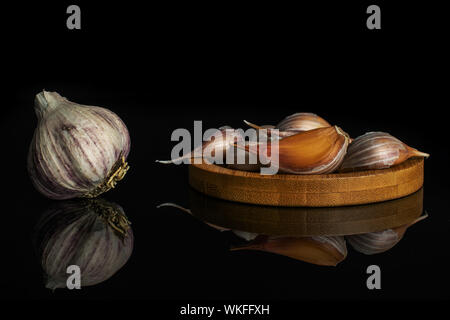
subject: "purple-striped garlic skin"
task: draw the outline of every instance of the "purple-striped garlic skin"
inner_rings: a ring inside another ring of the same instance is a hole
[[[428,157],[429,154],[421,152],[408,146],[400,140],[385,132],[369,132],[356,138],[349,146],[343,162],[339,170],[342,172],[358,170],[384,169],[399,164],[412,157]]]
[[[100,199],[90,199],[88,200],[73,200],[58,202],[45,212],[36,226],[34,239],[36,248],[45,277],[46,287],[53,290],[57,288],[65,288],[68,277],[67,268],[72,265],[79,266],[81,275],[81,287],[95,285],[108,279],[124,266],[132,254],[134,243],[133,233],[123,210],[119,205]],[[117,226],[110,226],[113,221]],[[116,231],[120,229],[123,233]]]
[[[41,193],[51,199],[67,199],[76,197],[95,196],[114,187],[115,180],[120,180],[127,171],[119,172],[121,177],[114,179],[107,187],[105,184],[120,161],[126,159],[130,150],[130,138],[127,128],[121,119],[114,113],[107,109],[99,107],[82,105],[68,101],[55,92],[44,91],[36,95],[35,102],[35,109],[38,119],[38,124],[29,149],[28,160],[28,171],[34,186]]]
[[[173,155],[171,160],[156,160],[157,163],[168,164],[179,164],[184,163],[188,164],[193,163],[201,163],[204,161],[207,163],[212,163],[217,159],[222,163],[226,158],[227,152],[232,148],[234,144],[242,141],[243,137],[239,130],[235,130],[228,126],[224,126],[211,133],[200,146],[196,147],[195,149],[188,153],[178,157]]]

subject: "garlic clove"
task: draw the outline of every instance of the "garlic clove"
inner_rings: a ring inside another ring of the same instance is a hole
[[[191,163],[195,159],[201,159],[208,163],[212,163],[216,157],[220,159],[224,160],[227,152],[233,145],[235,143],[242,141],[243,137],[241,136],[240,132],[234,129],[229,128],[228,126],[224,126],[214,135],[214,139],[212,139],[205,141],[201,145],[197,147],[192,151],[180,157],[170,160],[157,160],[154,162],[165,164],[177,164],[185,161],[185,163]],[[212,158],[208,156],[210,154]]]
[[[359,235],[355,235],[347,236],[346,238],[348,242],[352,247],[354,249],[359,252],[367,255],[371,255],[381,253],[386,251],[390,249],[398,243],[401,239],[395,231],[391,229],[381,231],[363,234]]]
[[[423,220],[428,217],[428,214],[425,214],[408,224],[395,228],[383,230],[383,231],[367,233],[363,234],[351,235],[345,237],[346,239],[353,248],[354,249],[359,252],[367,255],[371,255],[380,253],[385,252],[389,250],[395,246],[403,237],[407,229],[418,222]]]
[[[257,153],[263,157],[266,155],[270,157],[271,165],[279,168],[279,172],[295,174],[321,174],[330,173],[336,170],[341,164],[346,153],[350,137],[338,127],[333,126],[301,132],[283,139],[279,141],[278,148],[272,148],[270,144],[265,145],[259,144],[257,148],[251,148],[246,146],[245,150],[250,152]]]
[[[266,236],[260,235],[249,243],[231,248],[230,251],[243,250],[251,250],[262,251],[290,257],[294,259],[299,260],[318,265],[329,266],[335,266],[346,258],[347,254],[347,249],[344,237],[340,236],[327,236],[305,237]]]
[[[271,129],[277,129],[278,133],[275,135],[280,138],[284,138],[295,134],[300,132],[307,131],[319,128],[327,127],[331,126],[326,120],[313,113],[295,113],[295,114],[288,116],[275,126],[260,126],[244,120],[245,123],[249,126],[256,129],[268,129],[268,134],[272,136],[273,132]]]
[[[427,158],[429,154],[417,150],[408,146],[396,138],[387,133],[381,132],[369,132],[361,136],[360,136],[353,140],[348,149],[347,154],[339,170],[343,172],[359,170],[384,169],[401,163],[412,157],[423,157]]]
[[[265,130],[270,129],[275,129],[275,126],[271,125],[264,125],[260,126],[252,123],[246,120],[243,120],[244,123],[253,128],[258,130],[267,129]]]
[[[128,220],[123,210],[119,205],[100,199],[87,199],[85,200],[74,200],[59,202],[47,210],[42,216],[35,228],[34,241],[41,264],[46,276],[46,287],[53,290],[57,288],[65,288],[68,275],[67,266],[76,265],[82,270],[81,286],[91,286],[107,280],[123,267],[130,257],[133,250],[134,237]]]
[[[201,220],[203,223],[221,232],[228,231],[230,231],[238,237],[246,241],[250,241],[255,239],[258,235],[257,233],[227,228],[219,226],[215,224],[210,223],[204,220]],[[192,216],[193,216],[191,210],[183,207],[174,203],[163,203],[157,206],[158,209],[164,207],[171,207],[176,208]]]
[[[35,102],[35,109],[38,119],[38,123],[29,149],[27,166],[30,177],[36,189],[44,195],[53,199],[68,199],[76,197],[94,197],[115,187],[116,183],[124,177],[129,168],[126,159],[130,150],[130,139],[128,131],[122,120],[112,111],[99,107],[81,105],[70,101],[55,92],[44,91],[36,95]]]

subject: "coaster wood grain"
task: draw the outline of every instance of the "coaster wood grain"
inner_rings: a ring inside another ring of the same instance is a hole
[[[411,158],[403,163],[387,169],[362,171],[356,172],[319,175],[294,175],[288,174],[262,175],[258,172],[249,172],[234,170],[211,164],[189,164],[189,183],[194,189],[207,195],[226,200],[252,204],[294,207],[302,206],[309,207],[328,207],[363,204],[395,199],[411,194],[423,187],[424,175],[424,160],[420,158]]]

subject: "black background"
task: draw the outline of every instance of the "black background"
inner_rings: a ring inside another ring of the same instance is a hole
[[[354,4],[318,2],[293,6],[269,4],[243,5],[239,3],[146,5],[130,2],[94,4],[84,1],[57,4],[9,5],[4,8],[2,22],[5,90],[1,121],[4,145],[2,163],[4,219],[1,237],[5,249],[2,263],[1,298],[23,300],[150,299],[152,308],[165,308],[168,319],[176,316],[177,306],[189,303],[218,303],[224,300],[261,301],[279,306],[274,312],[295,311],[301,301],[320,301],[355,300],[362,301],[437,300],[448,299],[450,220],[447,215],[449,153],[447,139],[446,99],[442,99],[447,78],[441,8],[425,4],[376,2],[382,9],[382,30],[367,30],[365,26],[367,3]],[[203,120],[204,129],[228,125],[243,128],[242,119],[262,124],[274,124],[289,114],[301,111],[317,113],[355,137],[368,131],[386,131],[431,156],[426,162],[425,185],[425,208],[431,217],[410,230],[400,245],[382,255],[364,256],[353,251],[337,268],[320,267],[269,254],[241,252],[230,254],[223,236],[175,209],[155,209],[160,202],[175,202],[188,207],[186,166],[159,166],[153,160],[168,158],[174,143],[169,140],[175,128],[193,129],[193,120]],[[132,145],[129,161],[131,168],[124,181],[104,197],[121,205],[133,223],[135,249],[129,262],[109,281],[77,291],[59,290],[52,292],[44,288],[40,267],[31,245],[31,231],[41,212],[52,203],[33,190],[26,171],[26,155],[36,123],[33,107],[34,96],[42,89],[55,91],[78,103],[108,107],[119,115],[129,127]],[[382,291],[367,291],[365,268],[376,263],[382,268]],[[81,5],[82,30],[67,30],[65,10],[69,4]]]

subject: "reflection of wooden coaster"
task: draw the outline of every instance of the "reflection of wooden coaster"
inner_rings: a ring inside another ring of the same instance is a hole
[[[204,164],[195,164],[189,165],[189,183],[195,189],[205,194],[222,199],[252,204],[293,207],[298,206],[319,207],[328,206],[332,207],[337,206],[373,203],[402,197],[410,194],[422,187],[424,178],[424,159],[412,158],[401,164],[388,169],[363,171],[357,172],[320,175],[292,175],[288,174],[262,175],[258,173],[234,170],[214,165]]]
[[[190,188],[190,208],[193,215],[202,220],[222,227],[261,234],[272,235],[300,236],[333,235],[348,235],[379,231],[404,225],[410,223],[423,213],[423,189],[403,198],[372,204],[354,206],[326,207],[319,208],[297,207],[293,208],[268,206],[259,206],[221,200],[200,193]]]

